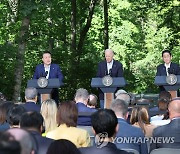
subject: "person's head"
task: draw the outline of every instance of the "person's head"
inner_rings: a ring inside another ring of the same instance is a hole
[[[10,125],[11,128],[15,127],[19,127],[21,118],[24,112],[25,113],[26,112],[25,108],[23,106],[15,104],[15,105],[11,107],[8,113],[8,115],[7,120]]]
[[[109,63],[113,60],[114,54],[113,50],[111,49],[106,49],[105,52],[105,58],[107,62],[108,63]]]
[[[173,118],[180,117],[180,97],[176,97],[178,98],[175,98],[170,102],[168,107],[169,113],[169,117],[172,121]]]
[[[42,60],[45,66],[46,64],[48,67],[51,63],[51,53],[49,51],[45,51],[42,56]]]
[[[159,110],[166,111],[168,107],[168,105],[172,98],[170,93],[167,91],[162,91],[161,93],[160,91],[158,102],[158,106]]]
[[[163,50],[162,53],[162,58],[164,62],[164,63],[169,64],[171,62],[172,56],[171,52],[168,50]]]
[[[125,90],[121,89],[119,90],[115,93],[116,99],[120,99],[125,101],[127,104],[128,105],[129,105],[131,97],[130,99],[130,96]]]
[[[78,110],[74,101],[66,101],[68,102],[64,102],[60,103],[59,108],[58,106],[57,117],[57,122],[58,126],[62,124],[66,124],[69,127],[75,127],[77,126]]]
[[[75,98],[74,98],[76,103],[79,102],[81,102],[85,104],[86,106],[88,101],[89,95],[89,94],[87,90],[83,88],[80,88],[76,90]]]
[[[52,99],[48,99],[44,101],[43,102],[41,105],[41,113],[44,119],[45,125],[45,131],[47,132],[52,130],[57,127],[57,122],[56,118],[57,114],[57,106],[56,102]]]
[[[32,87],[29,87],[25,89],[25,98],[26,102],[31,101],[37,102],[35,101],[37,101],[37,97],[38,93],[36,88]]]
[[[99,110],[93,113],[91,117],[91,120],[92,126],[94,130],[95,134],[103,133],[107,133],[108,134],[108,138],[113,137],[116,133],[118,129],[118,121],[116,116],[114,112],[110,109],[99,109]]]
[[[150,124],[149,120],[149,116],[147,108],[143,106],[138,106],[133,108],[131,113],[130,122],[132,125],[138,123],[139,125],[142,129],[144,133],[146,133],[144,125],[146,124]]]
[[[25,112],[22,116],[20,122],[20,128],[26,129],[28,130],[37,131],[41,133],[43,128],[43,118],[41,114],[35,111],[31,111],[33,112]]]
[[[6,132],[0,132],[0,154],[20,154],[21,150],[21,147],[19,142],[15,140],[13,136],[10,134]]]
[[[35,152],[37,149],[36,141],[34,139],[28,132],[22,129],[18,128],[11,128],[13,129],[8,129],[7,132],[11,134],[15,139],[17,141],[19,141],[21,148],[21,154],[35,154]]]
[[[97,102],[98,98],[95,94],[90,94],[89,97],[87,104],[89,107],[96,107],[97,106]]]
[[[115,99],[115,101],[114,99],[111,105],[111,108],[115,113],[118,118],[122,118],[127,119],[128,117],[128,107],[127,103],[123,100],[119,99]]]
[[[50,145],[48,149],[47,154],[80,154],[80,152],[77,148],[71,141],[65,139],[61,139],[59,140],[53,141]]]

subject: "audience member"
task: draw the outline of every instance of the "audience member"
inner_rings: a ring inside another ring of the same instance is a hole
[[[149,119],[148,111],[147,111],[146,107],[142,106],[136,106],[138,107],[134,107],[132,110],[131,116],[130,119],[130,123],[135,126],[141,128],[144,133],[146,137],[150,137],[152,136],[152,132],[153,130],[156,126],[150,124]]]
[[[35,111],[30,111],[32,112],[27,112],[23,114],[20,122],[20,127],[29,131],[34,138],[36,139],[38,147],[38,154],[46,154],[47,150],[49,146],[53,140],[45,137],[42,137],[41,135],[43,128],[43,118],[41,114]]]
[[[90,94],[89,97],[87,104],[87,107],[92,108],[96,108],[97,107],[97,103],[98,97],[94,94]]]
[[[50,148],[49,146],[47,154],[81,154],[79,150],[77,148],[71,141],[63,139],[59,139],[61,140],[57,140],[51,143]]]
[[[171,122],[169,124],[162,126],[160,126],[154,129],[153,134],[153,138],[154,138],[158,139],[156,141],[158,142],[153,142],[151,145],[151,150],[159,148],[173,148],[180,149],[180,115],[180,99],[179,97],[174,99],[169,103],[168,109],[169,111],[169,115]]]
[[[37,150],[37,147],[36,142],[32,136],[26,131],[22,129],[18,128],[11,128],[13,129],[8,129],[7,132],[11,134],[15,139],[17,141],[19,141],[21,148],[21,153],[19,154],[36,154]]]
[[[35,111],[40,112],[40,107],[37,103],[37,97],[38,93],[36,88],[30,87],[29,87],[25,89],[25,97],[26,103],[23,105],[27,112],[30,111]]]
[[[7,121],[9,124],[11,129],[12,128],[19,128],[20,126],[20,121],[23,113],[27,112],[26,111],[24,107],[20,105],[14,104],[10,109],[8,113]]]
[[[120,137],[124,139],[124,141],[128,139],[132,139],[132,138],[136,139],[136,140],[136,141],[128,143],[126,142],[119,143],[115,142],[117,147],[117,148],[122,149],[133,149],[137,150],[140,154],[148,154],[147,144],[145,143],[141,143],[137,141],[137,140],[141,139],[143,140],[144,139],[144,135],[141,129],[131,125],[127,123],[128,113],[128,107],[127,103],[124,100],[116,99],[112,102],[111,107],[111,108],[115,113],[118,119],[119,127],[118,131],[116,135],[118,137]]]
[[[112,143],[118,129],[118,122],[117,118],[115,114],[112,110],[108,109],[101,109],[96,112],[92,114],[92,125],[94,132],[96,136],[95,143],[96,141],[96,146],[88,147],[84,148],[80,148],[81,153],[84,154],[125,154],[128,152],[118,149],[114,143]]]
[[[77,124],[79,125],[86,126],[91,126],[91,117],[90,117],[92,112],[98,111],[94,108],[91,108],[87,107],[87,104],[89,97],[88,91],[85,89],[81,88],[77,90],[75,95],[75,99],[76,105],[78,109],[79,114],[80,113],[84,112],[82,113],[87,113],[87,114],[89,113],[90,115],[80,115],[78,116],[78,120]]]
[[[69,140],[74,143],[77,147],[86,147],[90,145],[90,138],[88,132],[82,129],[78,128],[76,128],[77,124],[78,112],[75,102],[71,101],[67,102],[63,102],[59,105],[57,115],[57,121],[58,127],[55,129],[47,133],[46,137],[51,138],[56,140],[61,139],[65,139]]]
[[[41,108],[41,113],[44,119],[45,128],[45,132],[44,136],[46,136],[47,132],[48,132],[55,129],[56,127],[57,129],[57,122],[56,118],[57,114],[57,106],[56,102],[52,99],[48,99],[42,103]]]
[[[121,89],[119,90],[115,93],[116,99],[120,99],[125,101],[127,104],[128,106],[130,103],[131,97],[130,96],[125,90]]]

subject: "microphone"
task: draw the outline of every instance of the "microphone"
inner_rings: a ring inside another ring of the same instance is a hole
[[[112,69],[109,69],[109,75],[112,76]]]
[[[45,72],[45,78],[48,74],[48,71]]]

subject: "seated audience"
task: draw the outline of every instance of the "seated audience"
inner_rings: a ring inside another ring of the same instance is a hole
[[[10,109],[8,113],[7,121],[9,124],[11,129],[12,128],[19,128],[20,126],[20,121],[23,113],[27,112],[26,111],[24,107],[20,105],[14,104]]]
[[[29,111],[35,111],[40,112],[40,107],[37,103],[37,97],[38,93],[36,88],[30,87],[29,87],[25,89],[25,97],[26,103],[22,106],[26,109],[27,113]]]
[[[151,150],[159,148],[171,148],[180,149],[180,99],[179,97],[174,99],[169,103],[168,109],[169,111],[169,115],[171,122],[169,124],[162,126],[160,126],[154,129],[153,134],[153,138],[155,138],[157,139],[156,142],[151,143]]]
[[[43,136],[46,136],[47,132],[48,132],[55,129],[56,127],[57,129],[57,122],[56,118],[57,112],[57,106],[56,102],[52,99],[48,99],[42,103],[41,106],[41,113],[44,119],[45,129],[45,134],[44,132]]]
[[[116,135],[118,137],[120,137],[124,139],[124,140],[133,138],[137,140],[141,138],[142,140],[144,139],[144,135],[141,129],[131,125],[127,123],[128,113],[128,106],[126,102],[122,100],[118,99],[116,99],[112,102],[111,107],[111,108],[115,113],[118,119],[119,127],[118,131]],[[137,150],[140,154],[148,154],[147,144],[145,143],[141,143],[137,141],[131,142],[132,143],[126,142],[118,143],[115,141],[117,148],[122,149],[133,149]]]
[[[77,125],[78,123],[78,125],[87,126],[91,126],[91,117],[90,117],[93,112],[98,111],[94,108],[91,108],[87,107],[87,104],[89,97],[88,91],[85,89],[81,88],[77,90],[75,95],[75,99],[76,105],[78,109],[78,113],[79,113],[90,114],[90,115],[81,115],[79,114],[78,119]]]
[[[97,103],[98,97],[94,94],[90,94],[89,97],[87,104],[87,107],[92,108],[96,108],[97,107]]]
[[[20,122],[20,128],[26,129],[26,130],[30,132],[32,136],[36,139],[38,147],[38,154],[46,154],[47,150],[49,146],[53,140],[48,138],[44,137],[41,136],[43,129],[43,118],[41,114],[35,111],[29,111],[31,112],[27,112],[23,114]]]
[[[156,126],[150,124],[149,119],[148,111],[147,111],[146,107],[142,106],[136,106],[138,107],[134,107],[132,110],[131,116],[130,119],[130,123],[134,126],[141,128],[144,133],[146,137],[150,137],[152,136],[152,132],[153,130]]]
[[[86,147],[90,145],[90,138],[88,132],[82,129],[76,127],[77,125],[78,111],[75,102],[71,101],[67,102],[63,102],[59,105],[57,113],[57,123],[58,127],[55,129],[47,133],[46,137],[51,138],[56,140],[61,139],[66,139],[72,142],[78,147]]]
[[[114,99],[119,99],[124,100],[127,104],[128,106],[130,103],[131,97],[130,96],[125,90],[122,89],[118,90],[115,94],[116,98]]]
[[[26,131],[22,129],[18,128],[11,128],[13,129],[9,129],[5,132],[7,132],[12,135],[15,139],[15,140],[19,142],[21,147],[21,153],[19,154],[38,154],[36,153],[37,151],[37,147],[36,142],[32,136]]]
[[[79,150],[77,148],[71,141],[63,139],[59,139],[61,140],[57,140],[51,143],[50,148],[49,146],[47,154],[81,154]]]

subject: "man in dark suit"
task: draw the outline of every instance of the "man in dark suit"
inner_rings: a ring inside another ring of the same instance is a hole
[[[127,152],[119,149],[116,146],[113,142],[113,137],[115,137],[118,127],[118,122],[117,118],[115,114],[112,110],[108,109],[101,109],[91,115],[93,116],[91,117],[92,123],[92,125],[94,132],[96,136],[95,143],[96,141],[96,145],[91,147],[81,148],[80,149],[81,153],[84,154],[127,154]]]
[[[168,109],[169,111],[169,117],[171,121],[169,124],[162,126],[160,126],[154,129],[153,133],[153,137],[155,141],[154,140],[151,144],[151,150],[159,148],[171,148],[180,149],[180,98],[178,97],[174,99],[169,103]]]
[[[27,112],[23,114],[20,122],[20,127],[24,129],[25,129],[30,132],[30,133],[35,139],[37,143],[38,149],[38,154],[46,154],[47,150],[50,145],[54,140],[44,137],[41,136],[41,135],[43,128],[43,118],[41,114],[37,112],[33,111],[34,112]]]
[[[162,59],[164,62],[164,64],[161,64],[157,66],[157,71],[156,76],[168,76],[170,74],[180,75],[180,66],[178,64],[174,63],[171,62],[172,58],[172,55],[170,51],[169,50],[166,50],[162,51]],[[162,86],[160,86],[160,91],[165,91],[164,87]]]
[[[41,105],[37,104],[37,96],[38,92],[37,94],[37,89],[32,87],[29,87],[25,89],[25,97],[26,103],[22,106],[26,109],[27,113],[29,111],[35,111],[40,112],[40,106]]]
[[[63,79],[63,75],[59,66],[60,65],[54,64],[52,64],[51,61],[51,53],[47,51],[45,51],[42,58],[43,64],[40,64],[36,66],[35,72],[33,76],[33,79],[39,79],[41,77],[46,77],[48,79],[58,78],[61,83]],[[59,101],[58,89],[53,89],[51,96],[53,100],[54,99],[58,105]]]
[[[114,53],[112,49],[106,49],[105,52],[105,60],[99,63],[98,66],[97,75],[95,76],[102,78],[107,75],[110,75],[112,77],[123,77],[123,67],[121,63],[113,59],[114,55]],[[100,89],[99,95],[100,103],[100,107],[103,108],[104,108],[104,95],[102,91]]]
[[[113,101],[111,105],[111,108],[115,113],[118,119],[119,127],[119,129],[116,135],[119,139],[119,137],[125,141],[127,141],[128,142],[125,142],[119,143],[115,141],[117,148],[122,149],[134,149],[138,151],[139,153],[140,154],[148,154],[147,142],[146,144],[146,142],[142,143],[144,142],[141,143],[136,140],[140,139],[144,140],[144,136],[145,137],[141,129],[133,126],[127,123],[128,113],[128,106],[126,102],[122,100],[118,99],[117,99]],[[129,142],[126,140],[132,140],[130,139],[135,139],[131,142]]]

